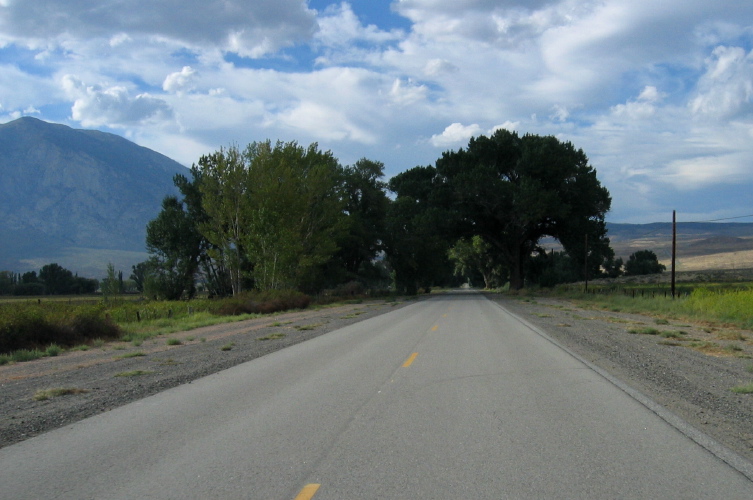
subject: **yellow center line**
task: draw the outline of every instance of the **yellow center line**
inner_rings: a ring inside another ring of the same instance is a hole
[[[447,314],[446,313],[441,316],[446,318],[447,316]]]
[[[295,498],[294,500],[311,500],[321,485],[319,484],[307,484]]]
[[[436,331],[438,329],[438,325],[434,325],[431,329],[431,331]]]
[[[413,353],[405,362],[403,365],[403,367],[408,367],[412,364],[416,357],[417,357],[418,353]]]

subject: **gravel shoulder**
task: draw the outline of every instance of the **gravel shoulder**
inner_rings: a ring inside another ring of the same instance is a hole
[[[545,298],[526,301],[488,294],[489,298],[542,330],[559,343],[661,405],[694,427],[753,463],[753,394],[733,393],[731,388],[753,383],[753,333],[736,329],[670,320],[668,324],[658,324],[655,317],[583,308],[569,301]],[[645,327],[680,335],[676,338],[628,332]]]
[[[157,393],[357,322],[386,313],[412,302],[363,301],[363,303],[278,314],[236,323],[219,325],[158,337],[137,347],[129,343],[111,343],[85,351],[68,352],[60,356],[0,367],[0,448]],[[736,394],[730,388],[753,382],[753,342],[740,336],[753,337],[750,332],[674,321],[660,326],[653,317],[582,308],[567,301],[552,299],[520,300],[489,293],[489,298],[543,330],[556,341],[668,409],[693,426],[753,462],[753,394]],[[85,391],[38,401],[33,398],[38,391],[55,388],[75,389]],[[652,327],[660,331],[683,332],[678,338],[665,338],[658,335],[630,334],[629,329]],[[168,339],[178,339],[182,344],[168,346]],[[702,349],[690,347],[705,342]]]

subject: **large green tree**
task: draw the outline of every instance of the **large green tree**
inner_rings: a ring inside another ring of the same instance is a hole
[[[202,250],[202,237],[196,225],[180,201],[174,196],[168,196],[163,200],[162,209],[156,218],[148,223],[146,231],[146,246],[152,256],[148,263],[147,272],[152,280],[153,292],[159,296],[168,300],[179,300],[184,294],[191,298],[195,293],[195,279]],[[142,279],[142,290],[144,284]]]
[[[241,150],[236,146],[232,146],[227,149],[222,148],[214,153],[202,156],[196,167],[200,177],[199,189],[201,194],[201,202],[206,218],[199,223],[200,233],[213,245],[208,251],[211,257],[228,269],[233,295],[241,293],[243,285],[243,271],[245,259],[243,241],[246,235],[248,206],[250,199],[248,177],[248,168]]]
[[[423,167],[419,166],[404,172],[390,179],[389,188],[397,196],[387,210],[385,241],[387,259],[395,274],[395,285],[399,291],[411,294],[415,294],[419,288],[427,288],[446,281],[452,276],[452,267],[449,261],[448,252],[456,232],[454,213],[448,207],[446,198],[447,192],[432,166]]]
[[[363,158],[357,161],[354,165],[344,167],[342,175],[342,187],[344,199],[344,210],[346,215],[345,228],[338,243],[339,249],[337,256],[341,261],[346,273],[345,279],[358,279],[378,253],[384,249],[384,236],[386,219],[389,202],[386,192],[387,184],[383,181],[385,164]]]
[[[468,236],[480,235],[499,252],[508,268],[511,288],[520,289],[524,284],[526,263],[532,256],[540,239],[547,235],[557,238],[568,252],[576,254],[579,246],[585,258],[585,236],[589,235],[589,252],[607,245],[604,217],[611,204],[609,193],[600,183],[584,152],[568,142],[561,142],[552,136],[522,135],[505,130],[499,130],[489,137],[483,136],[471,139],[467,148],[443,153],[435,167],[444,185],[451,190],[454,205],[462,215],[464,223],[461,228]]]
[[[261,289],[296,288],[313,291],[321,277],[319,272],[337,250],[337,241],[344,227],[342,195],[339,190],[340,165],[331,152],[321,152],[315,143],[305,148],[294,142],[266,142],[249,144],[244,153],[244,158],[248,167],[247,232],[241,241],[253,266],[253,275],[257,287]]]

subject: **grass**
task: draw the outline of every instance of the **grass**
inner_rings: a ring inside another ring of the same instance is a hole
[[[681,338],[685,335],[687,335],[687,333],[683,331],[677,330],[666,330],[668,331],[663,331],[659,333],[660,336],[664,338]]]
[[[137,357],[142,357],[147,355],[145,353],[140,351],[135,351],[137,352],[132,352],[121,355],[116,357],[116,359],[125,359]]]
[[[219,349],[222,351],[229,351],[233,348],[235,344],[233,343],[229,343],[224,345]]]
[[[145,370],[135,370],[131,371],[121,372],[114,375],[114,377],[134,377],[146,375],[154,373],[153,371]]]
[[[751,383],[750,383],[738,386],[732,388],[731,391],[740,394],[749,394],[753,393],[753,382]]]
[[[76,388],[50,388],[52,389],[39,390],[34,394],[33,399],[37,401],[44,401],[49,399],[66,395],[82,394],[89,392],[88,390]]]
[[[314,324],[298,326],[295,326],[295,329],[302,331],[314,330],[318,327],[323,326],[323,323],[317,323],[319,324]]]
[[[274,333],[269,335],[262,337],[257,338],[256,340],[264,341],[269,340],[281,339],[285,337],[285,333]]]
[[[168,338],[166,342],[167,345],[170,346],[182,345],[182,341],[178,339],[174,338]]]
[[[620,293],[605,293],[587,294],[564,287],[554,290],[553,295],[573,300],[581,306],[610,309],[619,308],[625,313],[649,314],[664,318],[680,319],[684,321],[713,323],[719,325],[730,325],[745,330],[753,330],[753,289],[749,283],[723,284],[705,284],[701,287],[696,288],[688,295],[683,294],[681,298],[664,297],[663,291],[653,290],[660,292],[653,295],[647,292],[645,297],[627,295]],[[666,319],[659,319],[657,324],[665,324]]]

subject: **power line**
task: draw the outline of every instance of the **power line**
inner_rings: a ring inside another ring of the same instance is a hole
[[[745,218],[749,218],[753,217],[753,215],[744,215],[746,216],[741,216],[722,218],[710,220],[700,221],[690,221],[690,223],[696,223],[715,222],[729,220],[740,219]]]

